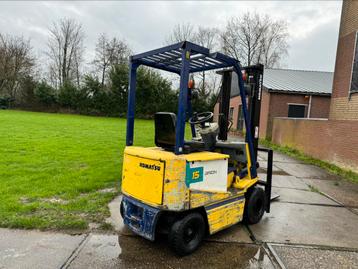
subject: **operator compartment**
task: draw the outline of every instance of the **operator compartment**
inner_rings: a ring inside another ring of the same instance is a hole
[[[165,158],[166,152],[153,148],[131,147],[126,147],[124,154],[122,177],[122,192],[132,197],[152,205],[162,205],[164,175],[165,173]]]

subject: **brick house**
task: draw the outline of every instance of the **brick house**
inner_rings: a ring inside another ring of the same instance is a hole
[[[330,98],[332,90],[333,72],[327,72],[309,71],[281,69],[264,69],[263,89],[261,105],[260,126],[260,138],[271,138],[272,125],[274,117],[314,118],[328,118],[330,106]],[[231,93],[230,108],[230,116],[233,123],[232,130],[242,130],[243,126],[243,118],[241,108],[241,103],[236,74],[234,72],[233,77]],[[216,116],[219,110],[218,103],[213,111]]]
[[[358,36],[358,1],[343,1],[340,26],[332,93],[329,116],[328,120],[323,121],[316,120],[280,118],[275,118],[273,123],[272,134],[272,139],[275,143],[294,147],[314,157],[325,160],[358,172]]]

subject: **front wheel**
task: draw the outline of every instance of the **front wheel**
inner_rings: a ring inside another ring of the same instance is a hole
[[[205,233],[205,222],[202,215],[199,213],[190,213],[183,218],[175,221],[170,230],[169,235],[169,243],[172,249],[180,256],[184,256],[190,254],[196,250],[200,245],[204,237]]]
[[[247,224],[255,224],[259,222],[263,216],[264,215],[265,207],[265,194],[263,189],[255,186],[245,194],[246,198],[244,210],[243,222]]]

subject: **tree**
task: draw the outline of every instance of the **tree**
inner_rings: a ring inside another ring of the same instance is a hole
[[[93,62],[98,72],[100,72],[102,86],[104,85],[105,79],[108,74],[109,69],[114,67],[114,66],[119,64],[126,63],[130,54],[130,50],[128,46],[125,41],[114,38],[110,40],[108,38],[105,34],[101,34],[98,39],[95,50],[96,52],[95,58]]]
[[[288,37],[287,24],[284,20],[276,21],[267,15],[262,16],[258,14],[245,13],[242,17],[233,17],[228,20],[225,30],[221,34],[221,38],[222,48],[224,52],[240,60],[244,66],[258,63],[262,63],[266,67],[271,67],[278,66],[283,58],[287,53],[288,46],[287,41]]]
[[[32,54],[31,50],[30,41],[26,40],[22,37],[13,36],[0,34],[0,94],[8,97],[12,100],[15,101],[18,95],[21,90],[21,82],[24,78],[32,75],[34,64],[35,66],[35,60]]]
[[[216,28],[214,28],[199,26],[194,34],[194,41],[198,44],[207,48],[211,50],[215,49],[217,47],[218,37],[219,30]]]
[[[43,104],[47,106],[50,106],[56,103],[56,100],[55,89],[50,86],[46,81],[42,81],[36,85],[34,92],[35,97],[39,102],[39,103]]]
[[[195,34],[195,41],[197,44],[207,48],[211,50],[211,51],[215,49],[217,47],[218,35],[219,32],[217,28],[212,28],[199,26]],[[200,73],[201,78],[201,82],[198,88],[199,98],[204,100],[208,100],[208,97],[214,92],[215,86],[211,85],[207,82],[206,77],[206,73],[209,72],[210,80],[215,83],[216,81],[216,74],[210,73],[210,71],[204,72],[206,71],[204,71]]]
[[[80,66],[82,61],[84,32],[83,32],[81,24],[71,19],[60,19],[57,23],[53,23],[52,27],[49,29],[50,33],[50,37],[48,43],[48,55],[51,61],[50,71],[54,73],[51,75],[56,78],[56,85],[62,87],[65,83],[77,81],[76,82],[79,87],[80,77]]]
[[[183,41],[194,41],[195,39],[195,33],[193,25],[189,23],[183,23],[175,25],[168,37],[166,39],[166,43],[169,44],[177,43]]]
[[[218,45],[218,41],[219,31],[217,28],[213,28],[200,26],[195,28],[189,23],[176,24],[165,42],[169,44],[186,40],[190,41],[207,48],[211,50],[215,50]],[[210,105],[211,96],[216,93],[217,75],[213,72],[208,71],[204,71],[192,76],[196,81],[199,76],[199,83],[196,88],[198,92],[198,98],[195,100],[193,100],[193,106],[196,111],[206,111],[211,110]]]

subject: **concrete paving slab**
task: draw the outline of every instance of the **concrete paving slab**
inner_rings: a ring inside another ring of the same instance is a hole
[[[295,158],[289,156],[285,154],[275,151],[274,150],[273,157],[274,162],[291,163],[303,163],[303,162]]]
[[[307,184],[313,186],[319,190],[325,193],[347,206],[358,207],[358,184],[356,184],[342,180],[336,179],[338,180],[322,180],[316,179],[304,178],[303,181]]]
[[[313,165],[294,163],[284,163],[276,162],[275,165],[287,173],[296,177],[303,178],[317,178],[322,179],[331,177],[332,175],[320,168]]]
[[[260,165],[259,169],[266,170],[267,168],[267,161],[265,160],[263,161],[259,161],[259,165]],[[272,171],[275,172],[282,172],[283,170],[275,165],[276,164],[273,164]]]
[[[243,224],[239,223],[239,224],[233,226],[217,233],[211,236],[207,237],[206,241],[223,242],[227,242],[246,243],[253,243],[253,242],[250,237],[249,231],[247,229]]]
[[[273,175],[272,180],[272,187],[289,188],[305,190],[310,190],[310,189],[306,183],[300,178],[288,175]],[[259,178],[262,180],[266,181],[266,174],[259,173]]]
[[[124,225],[123,220],[120,214],[120,211],[121,195],[120,195],[117,197],[108,204],[111,216],[110,217],[106,219],[106,222],[112,225],[114,229],[114,230],[123,235],[127,235],[138,236],[132,232],[128,227]]]
[[[319,193],[305,190],[292,189],[282,188],[273,187],[272,190],[273,193],[280,195],[280,197],[276,201],[283,202],[297,203],[312,204],[332,205],[336,205],[339,206],[339,204],[328,198]]]
[[[301,163],[303,162],[299,160],[291,157],[282,153],[275,151],[273,153],[273,161],[276,162],[293,163]],[[258,153],[258,157],[263,160],[267,160],[267,154],[268,153],[259,151]]]
[[[332,250],[312,248],[303,247],[287,246],[278,246],[272,245],[275,251],[285,266],[286,268],[299,269],[303,269],[320,268],[324,269],[328,268],[335,269],[345,269],[358,268],[358,252],[346,251]]]
[[[271,203],[271,214],[265,214],[263,218],[258,224],[249,226],[256,239],[266,242],[305,244],[332,246],[339,247],[358,248],[358,235],[357,231],[358,216],[346,209],[341,207],[320,206],[285,203]]]
[[[14,268],[35,268],[39,269],[44,268],[60,268],[84,239],[85,235],[78,235],[74,236],[63,234],[47,232],[31,231],[20,230],[0,229],[0,269],[4,268],[9,269]]]
[[[118,246],[115,242],[114,236],[103,238],[100,236],[91,237],[89,241],[70,265],[69,268],[107,268],[205,268],[274,268],[269,258],[259,246],[255,245],[242,245],[235,243],[228,243],[206,242],[194,253],[191,255],[179,258],[169,249],[166,240],[160,240],[155,242],[151,242],[139,237],[124,236],[120,235],[117,239]],[[106,248],[112,254],[107,256]]]
[[[68,268],[114,268],[117,263],[121,250],[118,240],[118,235],[92,234],[91,234],[77,255],[74,259],[70,264]]]

